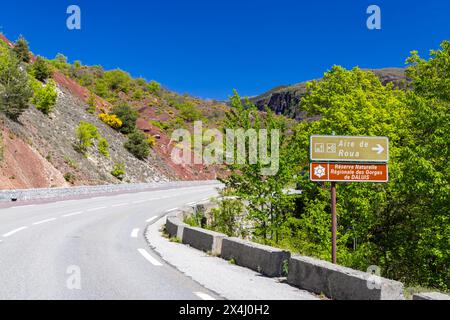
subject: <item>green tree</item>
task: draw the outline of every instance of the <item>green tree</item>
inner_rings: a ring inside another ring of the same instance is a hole
[[[233,190],[235,194],[248,203],[248,210],[250,217],[254,222],[253,234],[256,239],[268,244],[279,242],[283,224],[289,217],[289,212],[293,207],[292,198],[283,192],[283,188],[292,180],[291,168],[288,155],[284,153],[285,148],[281,146],[279,155],[273,152],[272,145],[268,142],[266,153],[278,163],[278,168],[269,174],[262,171],[267,165],[260,156],[253,162],[250,156],[251,151],[255,146],[251,143],[249,138],[245,140],[245,159],[239,163],[236,147],[234,153],[234,162],[227,165],[232,173],[224,182],[227,188]],[[268,131],[270,143],[270,133],[279,131],[279,138],[276,142],[283,146],[286,136],[286,121],[282,117],[278,117],[268,110],[266,114],[260,113],[256,107],[247,99],[243,101],[235,91],[234,96],[230,98],[231,109],[226,115],[224,130],[231,129],[253,130],[257,133],[263,129]]]
[[[113,70],[105,72],[103,78],[108,88],[113,91],[121,91],[126,93],[129,91],[131,84],[131,78],[129,74],[119,69],[115,69],[117,70]]]
[[[154,94],[158,93],[161,89],[161,85],[157,82],[153,80],[148,83],[146,88],[147,88],[148,91]]]
[[[36,105],[36,108],[48,116],[53,110],[56,104],[57,98],[56,83],[51,79],[45,86],[35,80],[36,81],[33,85],[34,95],[32,99],[32,103]]]
[[[178,107],[180,111],[180,115],[185,121],[192,122],[200,120],[202,116],[201,112],[191,103],[187,102],[178,106]]]
[[[77,140],[76,149],[80,152],[84,154],[86,154],[88,150],[88,148],[92,146],[94,141],[94,140],[99,138],[98,129],[93,124],[85,122],[86,121],[81,121],[78,126],[76,130],[76,136]]]
[[[30,62],[31,58],[31,54],[29,48],[28,42],[26,40],[23,36],[20,36],[14,45],[13,49],[20,61],[27,63]]]
[[[124,145],[125,148],[137,158],[141,160],[143,160],[149,156],[150,152],[150,147],[145,134],[138,130],[136,130],[128,136],[128,140]]]
[[[46,60],[42,57],[38,56],[36,60],[33,64],[31,70],[31,74],[38,80],[42,82],[43,82],[52,76],[52,72],[50,67]]]
[[[3,45],[0,45],[0,110],[13,120],[17,120],[22,113],[29,107],[29,101],[33,94],[33,92],[29,84],[29,81],[27,73],[21,69],[20,64],[15,54]]]
[[[111,114],[117,116],[122,122],[122,126],[119,131],[125,134],[129,134],[135,131],[136,127],[136,122],[138,118],[138,112],[126,104],[120,104],[122,105],[115,106],[112,110]]]

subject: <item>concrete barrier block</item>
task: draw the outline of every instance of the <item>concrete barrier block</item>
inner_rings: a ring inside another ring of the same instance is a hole
[[[226,238],[226,235],[219,233],[199,228],[189,226],[185,226],[183,231],[182,240],[183,243],[195,248],[206,252],[210,252],[215,255],[219,255],[221,251],[223,238]]]
[[[302,256],[295,256],[290,259],[288,275],[288,283],[303,289],[320,294],[324,294],[332,299],[341,300],[403,300],[403,284],[399,282],[372,275],[368,273],[347,268],[324,261]]]
[[[429,292],[425,293],[413,294],[413,300],[450,300],[450,296],[448,295],[437,292]]]
[[[176,217],[170,216],[172,217],[167,217],[166,222],[166,232],[170,235],[168,236],[173,237],[177,236],[178,232],[178,228],[181,223],[179,219]]]
[[[290,259],[290,253],[280,249],[262,245],[243,240],[236,238],[228,238],[223,239],[221,257],[227,260],[233,259],[237,265],[249,268],[269,277],[278,277],[283,275],[283,265]]]

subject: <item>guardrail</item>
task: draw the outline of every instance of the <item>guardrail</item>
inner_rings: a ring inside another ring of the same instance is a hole
[[[231,238],[223,234],[189,226],[183,222],[185,217],[197,211],[197,207],[190,207],[183,210],[173,212],[166,218],[166,231],[170,237],[177,237],[182,243],[203,251],[217,255],[227,260],[232,260],[238,265],[251,269],[269,277],[278,277],[287,273],[287,282],[292,285],[318,294],[324,294],[331,299],[382,300],[403,300],[403,284],[399,282],[377,276],[367,273],[336,265],[328,262],[301,256],[293,256],[287,251],[235,238]],[[200,210],[208,205],[203,203],[198,205]]]
[[[157,183],[159,182],[140,184],[124,184],[110,185],[88,186],[61,188],[30,189],[14,190],[6,190],[0,191],[0,202],[11,201],[42,199],[59,198],[88,195],[97,194],[104,194],[118,192],[130,192],[143,191],[167,187],[177,187],[215,184],[219,183],[216,181],[177,181],[173,182],[169,182]]]

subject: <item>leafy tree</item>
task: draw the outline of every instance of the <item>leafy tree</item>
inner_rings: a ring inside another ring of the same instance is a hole
[[[40,84],[42,83],[37,82],[33,83],[34,95],[32,99],[32,103],[35,104],[38,110],[47,115],[49,115],[53,110],[56,104],[57,98],[56,84],[52,79],[45,85]]]
[[[153,80],[147,84],[147,90],[152,93],[158,93],[161,89],[161,85],[157,82]]]
[[[99,137],[98,130],[93,124],[85,122],[86,121],[81,121],[79,125],[76,130],[77,143],[76,146],[78,151],[84,154],[86,154],[89,147],[91,147],[93,144],[94,139],[98,139]]]
[[[31,58],[31,54],[29,48],[28,42],[26,40],[23,36],[20,36],[16,42],[13,49],[20,61],[27,63],[30,62]]]
[[[180,115],[185,121],[192,122],[200,120],[202,116],[201,112],[191,103],[185,103],[180,105],[179,104],[178,108],[180,111]]]
[[[28,74],[22,69],[18,60],[14,53],[4,46],[0,44],[0,110],[13,120],[17,120],[22,113],[29,107],[29,101],[33,94],[33,92],[29,84]]]
[[[125,148],[137,158],[141,160],[143,160],[149,156],[150,152],[150,147],[145,134],[138,130],[136,130],[128,136],[128,140],[124,145]]]
[[[31,69],[31,74],[38,80],[42,82],[46,80],[51,77],[52,73],[51,69],[49,65],[45,59],[39,56],[38,56]]]
[[[68,62],[68,58],[64,55],[60,53],[58,53],[55,58],[56,61],[63,64],[67,64]]]
[[[267,165],[260,156],[253,162],[250,155],[253,146],[248,138],[245,142],[245,159],[239,163],[236,147],[233,155],[235,162],[227,164],[232,173],[224,182],[227,188],[234,190],[234,193],[248,203],[248,210],[250,217],[254,222],[253,234],[256,240],[260,240],[265,243],[279,243],[282,224],[289,218],[288,213],[293,205],[291,198],[283,192],[283,188],[287,185],[292,178],[288,155],[281,152],[278,156],[272,153],[271,143],[268,143],[266,153],[278,163],[278,168],[269,174],[262,171]],[[227,113],[224,130],[231,129],[254,130],[258,133],[262,129],[268,130],[270,142],[270,134],[274,131],[280,132],[280,141],[275,141],[283,145],[285,139],[286,123],[283,118],[275,116],[271,111],[267,110],[267,114],[262,115],[252,103],[247,99],[243,102],[236,91],[234,95],[230,100],[231,108],[229,113]],[[282,147],[280,151],[286,150]]]
[[[131,83],[131,78],[129,74],[119,69],[115,69],[117,70],[113,70],[105,72],[103,78],[108,88],[113,91],[121,91],[126,93],[129,91]]]
[[[107,98],[109,97],[109,93],[108,86],[105,80],[103,79],[98,79],[95,84],[94,88],[94,92],[99,96],[103,98]]]
[[[129,106],[130,105],[123,104],[116,106],[112,109],[111,115],[115,115],[122,121],[122,125],[119,131],[125,134],[129,134],[135,131],[136,127],[136,122],[138,118],[138,112]]]

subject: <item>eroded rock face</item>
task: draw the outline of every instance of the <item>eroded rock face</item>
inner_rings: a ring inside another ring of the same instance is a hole
[[[260,110],[264,110],[266,106],[277,114],[286,116],[300,121],[307,119],[305,113],[299,110],[299,105],[302,98],[306,93],[306,82],[293,85],[280,87],[271,90],[263,94],[250,99]],[[386,68],[388,69],[371,70],[379,77],[381,82],[385,85],[391,82],[397,87],[401,87],[402,88],[406,86],[406,81],[405,70],[400,68]]]
[[[147,161],[138,160],[124,148],[125,136],[112,129],[101,121],[97,117],[86,112],[87,105],[78,97],[62,86],[58,86],[58,99],[54,110],[50,116],[44,115],[33,106],[26,110],[19,118],[19,122],[15,122],[5,118],[3,126],[4,136],[3,142],[5,153],[3,165],[0,169],[0,181],[3,189],[61,187],[70,185],[64,176],[71,175],[70,183],[76,185],[91,185],[112,184],[124,182],[131,183],[143,183],[173,180],[177,180],[171,173],[169,168],[163,159],[153,152]],[[80,121],[88,122],[96,126],[100,135],[108,141],[110,157],[106,157],[100,154],[97,149],[97,143],[88,151],[88,155],[84,156],[75,150],[76,137],[75,132]],[[110,174],[115,163],[124,163],[126,172],[125,180],[120,181]]]

